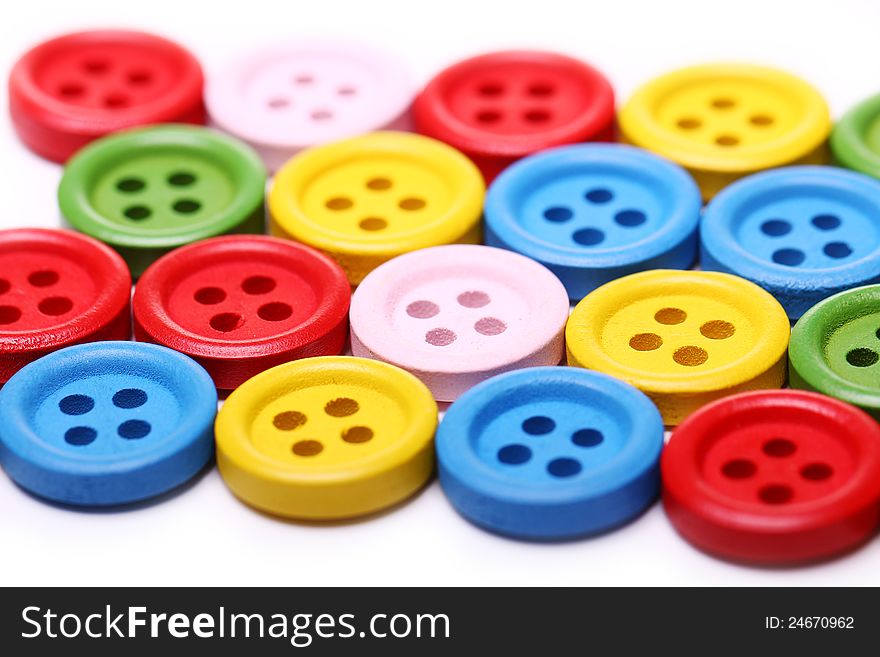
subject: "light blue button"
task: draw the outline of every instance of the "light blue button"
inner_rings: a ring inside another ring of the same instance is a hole
[[[436,438],[440,482],[449,500],[463,516],[488,530],[515,537],[537,540],[563,539],[594,534],[616,527],[638,515],[657,498],[659,486],[658,462],[663,444],[664,430],[660,414],[648,397],[630,385],[609,376],[578,368],[541,366],[500,375],[473,388],[451,406],[440,425]]]
[[[773,294],[793,320],[824,298],[853,287],[880,282],[880,182],[861,174],[833,167],[799,166],[766,171],[741,179],[718,194],[706,207],[701,225],[701,264],[704,269],[732,273],[753,281]]]
[[[686,269],[695,261],[697,249],[697,231],[701,202],[699,190],[690,175],[681,167],[641,149],[619,144],[584,144],[553,149],[523,159],[506,169],[490,186],[485,203],[486,243],[518,252],[544,264],[562,280],[572,300],[578,300],[600,285],[628,274],[649,269]]]
[[[208,373],[192,359],[161,346],[131,342],[101,342],[69,347],[46,356],[19,370],[0,391],[0,463],[17,485],[39,496],[71,505],[115,505],[146,499],[174,489],[196,475],[213,456],[213,423],[217,406],[217,392]]]

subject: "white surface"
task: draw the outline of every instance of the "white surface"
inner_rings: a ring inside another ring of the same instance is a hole
[[[880,538],[853,555],[824,565],[790,570],[763,570],[730,565],[697,552],[675,534],[659,506],[625,528],[599,538],[560,545],[530,545],[499,538],[470,526],[449,507],[436,482],[410,503],[374,519],[330,527],[288,523],[263,516],[235,501],[214,469],[181,492],[146,507],[119,512],[85,513],[55,508],[31,498],[0,475],[0,585],[136,585],[482,585],[649,585],[653,584],[802,585],[880,585]],[[5,78],[15,58],[30,45],[54,33],[99,26],[142,28],[168,35],[191,48],[210,71],[247,44],[300,35],[354,36],[383,46],[407,60],[420,80],[460,57],[483,50],[518,46],[555,48],[583,57],[609,75],[620,100],[650,77],[683,64],[722,59],[750,60],[783,67],[807,78],[826,94],[835,117],[856,101],[880,89],[876,68],[876,27],[880,18],[880,4],[872,0],[735,0],[725,3],[702,0],[497,0],[250,0],[238,2],[163,0],[135,3],[112,0],[30,0],[6,5],[0,25],[0,68]],[[59,225],[54,195],[61,169],[32,155],[17,142],[7,117],[0,121],[0,227]],[[5,79],[0,102],[6,107]]]

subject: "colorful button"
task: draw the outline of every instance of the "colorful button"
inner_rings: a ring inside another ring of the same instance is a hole
[[[847,112],[835,125],[830,136],[830,147],[835,160],[840,165],[880,179],[880,106],[880,93],[863,101]]]
[[[220,411],[216,426],[218,467],[226,483],[236,496],[260,510],[285,517],[319,520],[349,518],[376,512],[410,497],[428,482],[434,467],[433,438],[437,423],[437,407],[426,387],[413,376],[397,368],[376,361],[349,357],[318,357],[282,365],[255,376],[231,394]]]
[[[828,107],[819,92],[801,79],[780,70],[742,64],[716,64],[691,67],[664,75],[643,85],[623,107],[619,115],[619,127],[626,141],[660,154],[686,167],[700,185],[704,199],[708,200],[735,179],[765,169],[798,163],[822,164],[826,158],[824,144],[831,127]]]
[[[661,458],[664,506],[671,522],[683,537],[707,552],[732,560],[784,565],[824,559],[850,550],[874,536],[880,521],[880,428],[870,417],[851,406],[815,393],[775,389],[736,395],[701,409],[675,430]]]
[[[814,390],[858,406],[880,420],[880,338],[880,286],[874,285],[843,292],[822,301],[803,315],[792,330],[790,349],[790,382],[792,387]]]
[[[0,231],[0,386],[22,367],[52,351],[81,342],[129,339],[131,332],[130,300],[131,278],[125,264],[115,252],[95,240],[70,231],[37,229],[14,229]]]
[[[211,460],[214,451],[212,426],[217,406],[217,396],[209,375],[191,359],[163,347],[129,342],[104,342],[71,347],[46,356],[22,369],[0,390],[0,463],[12,479],[23,488],[46,499],[73,505],[91,506],[114,505],[134,502],[165,493],[191,479]]]
[[[247,142],[257,150],[270,170],[275,172],[291,157],[304,148],[381,129],[404,130],[410,128],[409,109],[414,93],[414,86],[407,72],[398,61],[382,52],[353,43],[305,42],[265,49],[243,57],[209,80],[206,92],[206,102],[213,122],[225,131]]]
[[[863,175],[829,167],[788,167],[751,176],[724,189],[705,209],[701,226],[701,265],[703,269],[729,272],[753,281],[774,295],[792,319],[796,319],[821,299],[840,291],[880,280],[880,183]]]
[[[154,35],[128,31],[90,31],[65,35],[42,43],[24,54],[14,66],[9,79],[9,107],[14,127],[25,144],[40,156],[62,163],[88,142],[104,135],[134,126],[168,122],[204,123],[205,115],[202,99],[203,77],[201,67],[193,55],[177,44]]]
[[[788,319],[779,303],[761,288],[739,277],[715,272],[656,270],[630,275],[607,284],[588,295],[574,309],[566,329],[568,364],[611,374],[632,384],[647,394],[659,408],[666,425],[675,426],[701,406],[721,397],[746,390],[780,388],[785,380],[786,351],[790,332]]]
[[[230,236],[210,239],[175,250],[162,258],[149,268],[136,287],[133,302],[136,339],[155,342],[189,355],[207,369],[219,389],[232,390],[256,374],[282,363],[309,356],[338,354],[343,351],[347,337],[350,288],[343,272],[331,259],[307,247],[293,242],[262,236]]]
[[[352,285],[357,285],[374,268],[395,256],[421,248],[450,243],[479,243],[481,236],[480,220],[485,189],[479,173],[471,162],[459,152],[437,141],[408,133],[381,132],[310,149],[293,158],[276,176],[269,197],[273,234],[306,243],[331,255],[345,270]]]
[[[138,276],[156,259],[173,248],[199,240],[226,233],[263,233],[266,174],[257,155],[243,144],[205,128],[178,126],[162,126],[131,131],[107,137],[83,150],[67,164],[58,192],[62,215],[77,229],[114,247],[127,261],[134,276]]]
[[[354,293],[351,307],[352,349],[353,355],[380,359],[407,370],[420,378],[439,401],[451,401],[476,384],[498,373],[526,367],[558,364],[564,355],[564,329],[569,311],[568,297],[559,280],[540,264],[513,252],[477,245],[448,245],[421,250],[398,257],[371,272]]]
[[[578,60],[552,52],[511,51],[486,54],[462,61],[444,70],[432,79],[416,99],[412,110],[418,131],[454,146],[473,160],[489,182],[516,159],[555,146],[586,141],[610,140],[613,136],[614,98],[610,83],[599,71]]]
[[[695,261],[697,246],[697,228],[701,205],[700,191],[689,175],[682,168],[642,150],[626,146],[590,144],[564,147],[531,156],[510,167],[490,186],[485,207],[487,244],[514,250],[540,262],[552,270],[564,283],[570,297],[577,301],[600,285],[633,272],[658,268],[686,269]]]
[[[656,408],[646,396],[626,383],[599,373],[565,367],[545,367],[507,373],[478,385],[450,407],[437,433],[437,454],[441,486],[451,502],[464,517],[485,529],[519,538],[541,540],[572,538],[603,532],[634,518],[657,498],[659,486],[659,459],[663,441],[663,424]]]

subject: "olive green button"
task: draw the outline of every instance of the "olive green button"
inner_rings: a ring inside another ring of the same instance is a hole
[[[165,125],[119,133],[99,140],[82,150],[68,162],[58,192],[61,213],[73,227],[112,246],[125,258],[134,276],[138,276],[156,259],[169,250],[199,240],[227,233],[262,233],[264,229],[264,199],[266,172],[257,154],[245,144],[205,128],[179,125]]]
[[[859,406],[880,420],[880,285],[872,285],[843,292],[823,300],[802,316],[792,330],[789,354],[791,387],[813,390]]]
[[[880,93],[863,101],[848,111],[835,126],[830,137],[830,145],[836,162],[844,167],[864,173],[880,179]]]

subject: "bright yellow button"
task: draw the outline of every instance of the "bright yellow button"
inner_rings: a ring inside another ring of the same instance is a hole
[[[437,425],[437,407],[430,392],[418,379],[403,370],[375,360],[347,357],[320,357],[300,360],[275,367],[248,380],[228,397],[216,420],[217,461],[221,475],[235,495],[260,510],[287,517],[320,520],[356,517],[386,508],[412,495],[428,481],[434,468],[433,436]]]
[[[747,390],[781,388],[785,377],[785,359],[790,331],[788,319],[781,305],[768,293],[751,282],[729,274],[696,271],[654,270],[627,276],[604,285],[585,297],[574,309],[566,328],[568,364],[604,372],[629,382],[650,396],[660,410],[666,425],[675,426],[699,407],[720,397]]]
[[[667,74],[649,82],[636,91],[619,113],[619,126],[625,140],[669,158],[687,168],[696,179],[706,200],[710,199],[722,188],[738,178],[764,169],[797,163],[823,163],[827,160],[825,143],[832,124],[826,102],[817,90],[799,78],[778,70],[744,64],[717,64],[692,67]]]
[[[379,132],[309,149],[294,157],[278,172],[269,196],[272,233],[314,246],[339,261],[354,286],[381,263],[403,253],[426,247],[452,243],[479,243],[481,239],[480,223],[485,187],[481,174],[472,162],[458,151],[438,141],[410,133]]]

